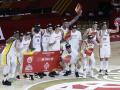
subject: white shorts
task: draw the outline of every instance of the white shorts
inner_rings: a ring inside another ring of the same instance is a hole
[[[111,53],[111,49],[109,44],[107,44],[109,45],[105,44],[101,46],[103,47],[100,48],[100,58],[109,58]]]
[[[78,52],[80,46],[77,44],[71,44],[71,48],[77,51]]]
[[[93,52],[90,57],[87,58],[85,53],[84,55],[83,58],[83,67],[86,68],[88,66],[92,67],[90,68],[95,68],[95,61],[96,63],[95,59],[94,54]],[[87,60],[88,59],[90,60]]]

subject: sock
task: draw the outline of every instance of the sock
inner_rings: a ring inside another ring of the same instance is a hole
[[[71,64],[71,72],[74,73],[76,68],[74,64]]]
[[[100,69],[103,70],[104,68],[104,61],[102,61],[104,60],[100,61]]]
[[[67,64],[65,64],[65,71],[69,71],[70,69],[69,65]]]
[[[8,77],[6,76],[5,75],[3,81],[6,81]]]
[[[79,72],[79,70],[76,66],[75,71],[75,72]]]
[[[84,68],[83,73],[84,76],[82,77],[86,77],[87,76],[87,72]]]
[[[92,69],[90,70],[90,74],[93,78],[94,74],[94,73]]]
[[[105,61],[104,70],[107,70],[108,68],[108,61]]]

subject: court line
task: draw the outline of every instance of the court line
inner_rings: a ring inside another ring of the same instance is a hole
[[[61,80],[74,79],[76,78],[74,78],[69,77],[61,79],[59,78],[52,80],[41,81],[37,83],[30,85],[23,90],[28,90],[32,87],[39,84],[44,83],[46,83],[52,81]],[[98,78],[99,73],[95,75],[95,79],[99,80],[100,82],[101,80],[102,79]],[[87,81],[82,81],[85,82]],[[112,71],[111,69],[110,71]],[[115,70],[115,69],[114,68],[114,70]],[[114,74],[115,74],[115,73],[114,72]],[[104,77],[104,79],[105,79],[105,78]]]

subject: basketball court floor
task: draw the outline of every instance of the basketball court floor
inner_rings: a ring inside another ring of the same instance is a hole
[[[28,79],[22,79],[14,81],[12,86],[2,86],[4,85],[0,84],[0,90],[120,90],[120,41],[116,41],[118,42],[113,42],[111,43],[112,53],[109,64],[109,75],[107,76],[103,76],[98,74],[99,66],[99,57],[98,48],[97,46],[95,50],[96,64],[95,77],[93,78],[88,77],[85,79],[81,77],[77,78],[73,74],[67,77],[65,77],[61,75],[54,78],[48,77],[48,76],[41,79],[35,78],[34,82]],[[0,82],[1,82],[3,77],[2,74],[2,66],[0,66]]]

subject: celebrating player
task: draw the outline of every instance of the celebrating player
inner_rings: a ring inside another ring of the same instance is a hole
[[[110,56],[111,52],[110,41],[110,33],[115,33],[119,32],[119,24],[117,23],[115,24],[116,28],[116,30],[108,29],[107,24],[108,23],[104,22],[102,28],[99,33],[100,39],[100,68],[99,72],[101,73],[105,73],[105,75],[108,75],[108,60]]]
[[[90,72],[90,76],[93,77],[94,76],[94,72],[93,71],[95,67],[95,60],[93,51],[94,49],[94,45],[98,45],[99,44],[95,41],[97,40],[94,40],[94,36],[90,35],[88,35],[87,39],[83,41],[82,46],[83,44],[83,50],[81,51],[83,60],[83,72],[84,76],[82,77],[86,78],[88,72]]]

